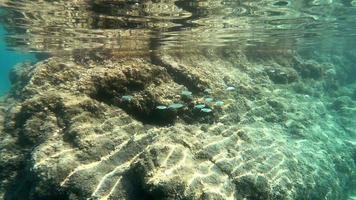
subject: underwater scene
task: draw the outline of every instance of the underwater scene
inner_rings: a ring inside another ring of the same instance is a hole
[[[44,0],[0,0],[0,199],[9,200],[286,200],[356,200],[356,0]]]
[[[36,60],[35,55],[28,52],[27,53],[23,52],[18,52],[7,49],[6,43],[5,40],[6,34],[7,34],[3,26],[2,27],[0,23],[0,96],[3,96],[10,88],[10,84],[9,75],[10,71],[17,63],[28,62],[35,62]],[[1,15],[1,11],[3,10],[0,10],[0,17]]]

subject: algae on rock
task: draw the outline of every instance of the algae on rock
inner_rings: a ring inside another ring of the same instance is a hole
[[[172,0],[163,2],[147,1],[138,1],[142,6],[124,1],[95,1],[97,10],[87,1],[56,2],[40,1],[22,2],[22,12],[34,18],[21,17],[30,25],[27,30],[33,40],[28,42],[30,47],[49,52],[50,57],[32,66],[24,67],[13,72],[14,88],[1,105],[0,128],[0,175],[1,179],[0,194],[5,199],[200,199],[346,199],[348,186],[355,177],[355,143],[350,143],[351,123],[345,119],[340,122],[335,117],[335,112],[342,112],[346,117],[355,115],[355,99],[347,98],[333,99],[323,87],[329,79],[325,78],[322,63],[303,58],[291,45],[282,50],[267,46],[268,51],[233,43],[209,48],[196,46],[192,43],[181,49],[172,49],[147,36],[174,25],[162,19],[157,25],[119,17],[128,13],[155,17],[164,4],[176,15],[186,16],[190,9],[199,9],[203,16],[195,16],[201,21],[214,19],[218,14],[230,10],[219,1],[211,1],[207,3],[187,5]],[[224,103],[218,112],[204,113],[198,116],[188,109],[168,110],[170,104],[181,102],[181,91],[190,90],[198,104],[206,99],[207,88],[211,97]],[[60,24],[61,46],[43,34],[52,24]],[[197,43],[212,37],[202,26],[191,28],[202,35],[190,34]],[[182,30],[180,37],[187,36],[188,30]],[[21,18],[8,18],[9,22],[15,22]],[[167,105],[167,109],[157,110],[160,105]],[[338,66],[331,63],[329,67],[336,70]],[[98,15],[109,10],[111,15]],[[124,96],[129,97],[130,101],[121,101]],[[60,6],[72,8],[64,11]],[[220,27],[213,27],[211,31],[216,31]],[[225,90],[229,87],[234,87],[230,92]]]

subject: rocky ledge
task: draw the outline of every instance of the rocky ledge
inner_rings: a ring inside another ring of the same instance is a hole
[[[308,59],[293,50],[270,48],[266,51],[256,48],[245,48],[233,44],[222,47],[168,50],[157,46],[154,52],[117,52],[115,48],[109,51],[100,47],[61,54],[53,49],[49,57],[35,64],[26,64],[13,70],[11,77],[13,89],[0,104],[0,196],[5,199],[125,199],[130,200],[153,199],[254,199],[346,199],[350,190],[354,188],[356,155],[355,134],[355,87],[346,87],[341,80],[350,75],[350,69],[335,58],[325,62]],[[39,20],[47,21],[50,17],[26,18],[40,26]],[[68,15],[86,18],[91,15],[79,9],[72,9],[71,13],[80,10],[83,15]],[[145,49],[145,43],[140,43],[136,49]],[[35,30],[30,30],[37,37],[41,36]],[[132,42],[129,47],[137,47]],[[67,25],[74,21],[68,20]]]

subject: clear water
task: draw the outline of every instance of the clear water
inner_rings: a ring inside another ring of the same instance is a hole
[[[27,52],[22,52],[10,49],[7,45],[5,40],[7,33],[4,28],[4,27],[0,25],[0,96],[6,94],[6,92],[10,89],[10,85],[9,74],[12,68],[17,64],[27,61],[34,62],[36,61],[35,54],[34,54]]]
[[[0,6],[7,10],[0,15],[0,95],[4,95],[11,87],[8,78],[9,72],[15,65],[28,60],[36,62],[39,55],[49,55],[42,64],[35,65],[41,70],[21,95],[22,90],[9,92],[10,98],[0,104],[11,105],[13,92],[20,96],[14,107],[0,109],[1,114],[7,109],[14,113],[0,119],[5,128],[0,128],[1,147],[7,160],[0,164],[0,178],[4,178],[4,186],[0,185],[0,194],[6,199],[130,199],[214,199],[214,194],[234,191],[238,194],[215,199],[305,199],[356,200],[356,0],[208,0],[204,1],[184,0],[133,1],[129,0],[80,0],[76,1],[0,0]],[[207,82],[213,84],[218,82],[213,94],[200,88]],[[133,162],[141,156],[153,157],[152,166],[144,162]],[[162,79],[154,66],[163,66],[169,75]],[[133,80],[121,80],[126,69],[133,74]],[[148,142],[141,139],[156,131],[158,136]],[[237,132],[238,141],[230,141],[229,131]],[[18,166],[20,174],[7,168],[8,163]],[[155,86],[140,85],[150,79],[156,80]],[[179,160],[169,166],[169,159]],[[140,173],[130,170],[133,164]],[[212,115],[217,116],[218,121],[210,120]],[[157,137],[167,140],[155,143]],[[110,152],[121,152],[117,158]],[[151,67],[158,73],[151,76]],[[179,163],[181,151],[185,153]],[[138,146],[128,146],[136,141]],[[168,151],[169,156],[160,161]],[[159,168],[162,162],[168,166]],[[263,173],[269,169],[272,175]],[[214,144],[229,141],[219,146]],[[197,108],[202,111],[195,115]],[[225,172],[216,176],[217,171]],[[128,70],[126,64],[134,69]],[[143,153],[136,153],[141,148]]]

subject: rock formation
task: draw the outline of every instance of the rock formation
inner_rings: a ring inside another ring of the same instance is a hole
[[[187,42],[187,47],[175,50],[161,42],[155,37],[165,26],[174,27],[172,20],[162,20],[162,7],[174,14],[201,19],[210,19],[224,10],[217,5],[189,5],[200,12],[200,16],[190,16],[191,8],[174,1],[119,1],[96,1],[94,6],[87,1],[57,2],[31,1],[20,5],[21,17],[8,19],[25,20],[29,48],[47,52],[49,57],[33,65],[27,64],[13,70],[11,77],[13,89],[1,103],[0,108],[0,195],[5,199],[138,199],[339,199],[346,199],[355,177],[356,146],[355,141],[355,86],[352,92],[343,92],[340,77],[347,75],[348,68],[338,72],[344,66],[305,58],[295,49],[280,49],[270,46],[260,47],[250,47],[235,43],[218,46],[189,48],[195,45]],[[202,34],[199,38],[209,38],[203,27],[195,27],[195,31]],[[144,13],[148,20],[132,19],[127,16],[139,16]],[[209,110],[204,112],[194,106],[204,104]],[[20,11],[12,11],[9,16],[19,15]],[[154,17],[160,18],[159,23],[151,23]],[[181,95],[185,91],[191,92],[188,98]],[[217,106],[216,101],[222,101],[225,105]],[[50,28],[54,23],[62,29]],[[175,108],[169,106],[174,104],[183,105]],[[335,92],[342,93],[342,97],[335,96]],[[332,79],[335,89],[330,89]],[[12,41],[15,47],[20,41]],[[161,104],[168,108],[158,109]],[[183,29],[181,37],[186,36]]]

